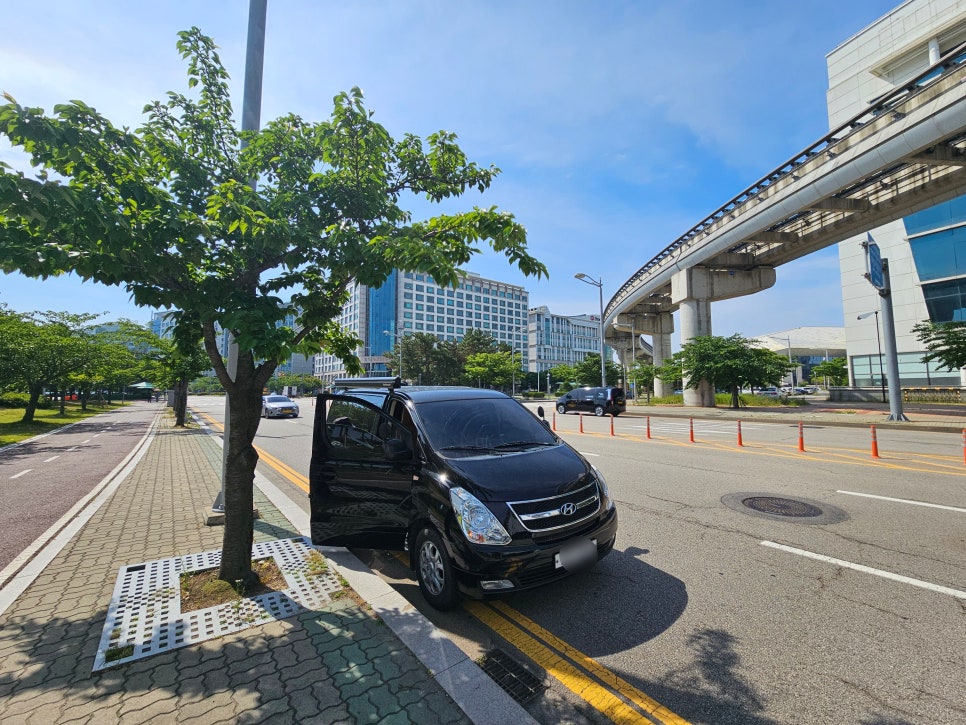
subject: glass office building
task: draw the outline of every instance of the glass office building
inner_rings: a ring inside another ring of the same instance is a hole
[[[916,324],[927,320],[937,322],[966,320],[966,196],[933,206],[870,232],[889,265],[901,387],[964,385],[964,373],[923,362],[924,349],[912,330]],[[830,129],[836,128],[867,107],[868,103],[906,82],[939,60],[942,55],[966,40],[966,4],[959,0],[908,0],[827,54],[829,85],[827,96]],[[882,332],[879,295],[865,278],[865,233],[839,244],[842,295],[851,385],[872,387],[881,385],[885,366],[881,356]]]

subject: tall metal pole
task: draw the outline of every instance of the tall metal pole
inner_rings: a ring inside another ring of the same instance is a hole
[[[267,8],[267,0],[250,0],[249,10],[242,118],[241,131],[258,130],[260,126],[260,117],[264,54],[264,44]],[[226,394],[225,405],[223,441],[223,464],[220,490],[211,508],[214,513],[225,513],[225,480],[227,472],[230,434],[230,408],[229,399]],[[230,378],[234,381],[237,376],[238,346],[229,332],[227,363],[227,370]],[[249,183],[254,190],[257,181],[252,178]],[[242,149],[248,144],[243,140],[241,145]]]
[[[886,403],[886,380],[883,368],[883,359],[881,339],[879,323],[879,310],[874,311],[876,331],[880,373],[880,383],[882,402]]]
[[[599,337],[601,368],[601,387],[606,387],[606,377],[604,355],[604,329],[603,310],[602,279],[596,280],[584,273],[577,273],[574,277],[583,282],[597,287],[599,294],[599,310],[600,314],[599,321]]]
[[[890,410],[889,421],[909,421],[902,411],[902,404],[899,374],[897,349],[891,292],[891,286],[888,259],[882,258],[882,269],[884,281],[884,288],[879,291],[883,318],[883,333],[885,340]]]

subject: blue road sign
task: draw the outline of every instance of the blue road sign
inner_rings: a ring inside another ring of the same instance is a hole
[[[867,234],[867,241],[864,245],[866,253],[867,278],[872,285],[879,290],[884,290],[885,284],[881,255],[880,249],[871,236],[871,234]]]

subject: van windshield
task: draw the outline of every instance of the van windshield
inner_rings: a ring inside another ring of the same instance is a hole
[[[542,422],[516,402],[508,398],[497,399],[451,400],[428,402],[417,405],[416,410],[423,425],[423,429],[433,448],[445,456],[478,455],[482,453],[505,453],[537,447],[559,445],[558,440]]]

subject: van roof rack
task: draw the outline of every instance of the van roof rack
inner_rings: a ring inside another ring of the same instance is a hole
[[[360,388],[389,389],[392,390],[402,386],[402,382],[400,376],[390,377],[385,377],[338,378],[332,381],[333,387],[341,389]]]

